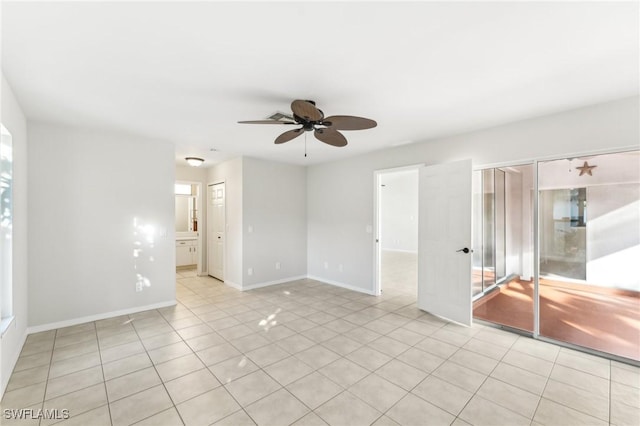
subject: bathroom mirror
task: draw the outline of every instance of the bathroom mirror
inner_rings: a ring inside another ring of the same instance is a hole
[[[199,211],[198,200],[198,187],[194,184],[189,184],[175,183],[175,226],[176,236],[180,237],[197,236],[199,221],[198,215]]]

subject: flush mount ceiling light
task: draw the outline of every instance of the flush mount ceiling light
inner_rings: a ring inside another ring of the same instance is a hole
[[[199,167],[204,161],[204,159],[196,157],[186,157],[185,159],[190,166],[195,167]]]

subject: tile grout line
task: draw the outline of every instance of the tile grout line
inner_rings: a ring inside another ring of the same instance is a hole
[[[45,387],[43,395],[43,399],[41,404],[41,408],[44,409],[44,404],[46,400],[47,391],[49,382],[49,377],[51,370],[51,369],[53,362],[53,357],[55,350],[55,342],[57,338],[57,332],[58,334],[57,328],[54,333],[53,344],[51,351],[51,355],[50,359],[49,366],[47,373],[47,377],[45,381]],[[38,423],[39,425],[42,423],[42,419],[39,419]]]
[[[102,353],[100,345],[100,340],[98,337],[98,332],[96,324],[94,320],[93,324],[95,329],[98,349],[98,354],[100,361],[100,365],[102,373],[103,379],[103,384],[106,398],[107,402],[107,409],[109,416],[109,421],[112,426],[113,424],[113,419],[111,411],[111,407],[109,395],[107,388],[106,382],[107,382],[104,371],[104,364],[102,358]]]
[[[560,354],[560,351],[558,351],[555,356],[553,361],[553,365],[551,370],[545,380],[545,384],[541,392],[539,401],[534,412],[534,416],[532,420],[535,419],[536,414],[537,414],[541,404],[544,397],[544,392],[545,392],[554,369],[556,365],[556,362]],[[565,404],[560,404],[563,405]]]
[[[164,390],[172,403],[172,407],[176,412],[182,423],[185,424],[185,422],[176,406],[175,402],[170,394],[162,377],[159,373],[157,369],[156,364],[151,357],[148,350],[144,345],[137,328],[135,325],[135,318],[131,318],[131,314],[130,317],[134,331],[138,337],[139,340],[152,366],[162,385]],[[137,423],[154,416],[158,414],[167,410],[167,408],[137,421]],[[153,310],[158,313],[163,320],[167,321],[162,314],[158,309]],[[136,393],[144,392],[156,386],[152,386],[147,388]],[[178,334],[181,339],[183,337]],[[130,395],[124,398],[128,398]],[[136,371],[143,370],[141,369]]]
[[[515,344],[517,338],[507,349],[507,350],[497,363],[477,388],[469,399],[456,415],[454,421],[458,419],[466,421],[458,416],[464,411],[464,410],[476,395],[481,398],[483,398],[477,394],[487,380],[495,370]],[[460,347],[457,351],[452,354],[447,360],[447,361],[451,359],[462,347]],[[510,411],[511,410],[499,404],[496,404]],[[457,386],[447,380],[444,380],[455,386]],[[461,365],[454,361],[450,361],[456,364]],[[530,424],[534,420],[530,418]],[[515,413],[521,416],[523,415],[519,413]],[[469,368],[464,366],[462,367]],[[495,345],[498,346],[500,345]],[[443,380],[445,379],[440,379]],[[535,415],[535,410],[534,413]]]
[[[219,379],[210,371],[209,366],[207,366],[205,362],[202,361],[196,352],[189,345],[186,340],[184,340],[178,331],[174,329],[178,335],[179,335],[182,340],[189,348],[192,352],[199,360],[204,365],[204,369],[205,369],[210,372],[215,379],[225,391],[234,401],[240,408],[240,410],[237,410],[222,418],[215,421],[214,423],[218,422],[223,419],[229,417],[242,410],[253,422],[253,419],[245,409],[242,404],[241,405],[232,394],[226,389],[225,384],[221,383]],[[212,391],[210,390],[202,393],[203,394],[196,395],[189,399],[182,402],[180,403],[183,403],[201,396],[208,392]],[[197,318],[202,321],[199,316],[192,311],[189,307],[185,306],[186,309],[190,312]],[[176,410],[184,424],[186,424],[182,418],[181,414],[179,412],[176,406]],[[217,335],[219,335],[216,330],[215,331],[212,327],[212,331]],[[220,337],[226,341],[226,339],[222,336],[220,336]],[[203,324],[207,324],[208,325],[207,323],[203,321]],[[254,423],[256,423],[257,424],[258,423],[254,421]],[[223,361],[220,362],[224,362],[224,359]],[[241,354],[244,355],[244,353]]]

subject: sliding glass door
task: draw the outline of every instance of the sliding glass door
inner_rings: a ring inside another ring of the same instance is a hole
[[[640,361],[640,243],[640,156],[638,151],[538,162],[539,202],[539,322],[540,336]]]
[[[533,165],[523,165],[508,167],[487,169],[475,172],[475,184],[473,213],[474,221],[473,240],[474,256],[473,293],[475,297],[473,317],[533,333],[533,284],[532,280],[533,230],[532,200],[533,180]]]
[[[530,332],[541,337],[640,362],[640,232],[640,151],[625,152],[537,162],[537,228],[534,228],[534,167],[530,165],[484,169],[474,172],[473,213],[473,286],[475,318]],[[538,262],[534,262],[534,241],[538,239]],[[538,275],[537,285],[533,276],[537,269]]]
[[[476,296],[491,289],[498,282],[506,277],[506,223],[505,214],[506,210],[505,197],[505,171],[493,168],[474,172],[473,182],[474,190],[473,221],[473,231],[472,244],[474,249],[473,258],[473,295]]]

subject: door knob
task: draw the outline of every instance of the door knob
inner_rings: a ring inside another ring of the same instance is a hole
[[[466,254],[470,253],[468,252],[473,252],[473,250],[468,249],[470,248],[465,247],[465,248],[457,250],[455,251],[458,252],[462,252]]]

